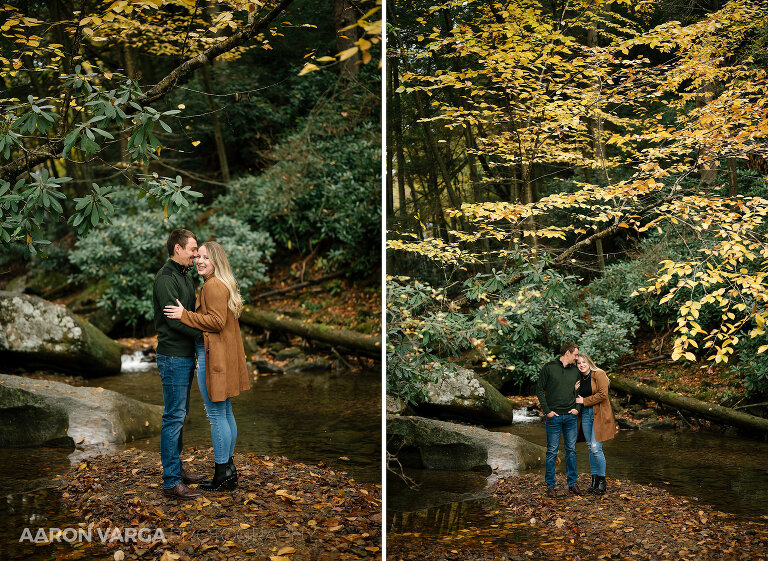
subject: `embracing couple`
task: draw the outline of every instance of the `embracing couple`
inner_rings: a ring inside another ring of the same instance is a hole
[[[168,260],[156,275],[153,286],[154,321],[158,336],[157,365],[162,384],[164,406],[161,431],[161,459],[163,470],[163,491],[166,498],[193,499],[201,495],[200,491],[192,489],[186,485],[199,483],[199,489],[210,491],[234,490],[237,484],[237,473],[233,459],[237,430],[230,398],[250,388],[243,344],[238,321],[242,308],[242,299],[223,247],[212,240],[199,246],[195,235],[186,229],[174,229],[167,240]],[[181,458],[183,425],[189,410],[191,383],[195,373],[207,416],[210,422],[215,464],[212,479],[205,481],[203,475],[188,473],[182,467]],[[204,283],[196,299],[195,293],[196,279],[192,271],[194,264]]]
[[[565,462],[568,491],[576,496],[585,494],[577,485],[577,466],[575,446],[579,432],[582,432],[588,447],[592,482],[587,492],[601,495],[606,492],[606,462],[601,443],[615,436],[614,417],[608,397],[609,380],[605,372],[597,367],[588,355],[579,353],[578,346],[571,341],[561,345],[559,358],[544,365],[539,375],[537,386],[537,396],[546,419],[547,450],[545,460],[545,480],[547,497],[556,498],[555,471],[561,434],[565,445]]]

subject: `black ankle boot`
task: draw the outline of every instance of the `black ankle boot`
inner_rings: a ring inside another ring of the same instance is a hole
[[[212,480],[205,481],[200,484],[200,489],[206,491],[231,491],[235,489],[235,477],[230,466],[229,462],[220,464],[216,462],[215,467],[214,475]]]
[[[597,488],[597,484],[598,476],[593,474],[591,477],[592,477],[591,481],[591,485],[587,488],[587,492],[590,493],[595,493]]]
[[[237,486],[238,480],[238,475],[233,456],[229,458],[229,460],[228,464],[234,476],[235,487]]]
[[[595,494],[602,495],[606,493],[607,489],[606,480],[605,476],[597,476],[598,479],[595,491],[594,492]]]

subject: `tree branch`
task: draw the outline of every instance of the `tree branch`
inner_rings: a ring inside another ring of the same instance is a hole
[[[208,63],[216,57],[243,44],[268,27],[275,18],[291,4],[293,0],[281,0],[279,4],[263,18],[255,20],[242,30],[181,64],[161,80],[154,88],[150,89],[140,101],[146,105],[162,98],[174,88],[183,77]]]
[[[182,63],[161,80],[158,84],[147,92],[144,97],[137,100],[146,106],[161,99],[171,92],[182,78],[220,55],[245,43],[267,28],[274,19],[291,4],[293,0],[281,0],[276,7],[261,19],[255,19],[239,32],[219,43],[210,47],[198,55]],[[26,158],[18,158],[12,162],[0,167],[0,178],[11,182],[27,169],[33,168],[49,158],[57,158],[52,154],[60,154],[64,147],[64,133],[62,136],[49,142],[46,149],[38,151],[29,151]]]

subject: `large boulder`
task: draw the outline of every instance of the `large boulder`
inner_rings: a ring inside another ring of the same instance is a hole
[[[65,307],[50,303],[38,297],[4,291],[0,291],[0,359],[4,366],[18,366],[28,369],[48,369],[87,376],[119,374],[121,362],[121,349],[119,345],[91,324],[75,315]]]
[[[500,425],[511,424],[514,412],[514,404],[504,396],[495,388],[472,371],[461,367],[455,367],[451,369],[446,369],[441,373],[439,382],[427,386],[427,399],[418,405],[417,411],[428,416],[442,416],[467,419],[480,422],[488,425]]]
[[[409,467],[457,471],[493,471],[501,473],[516,472],[542,466],[545,458],[545,448],[530,442],[518,436],[500,432],[491,432],[481,428],[414,416],[403,416],[387,415],[387,446],[390,453],[396,454],[403,465]]]
[[[0,445],[34,446],[61,442],[69,437],[75,442],[84,444],[123,443],[158,433],[161,427],[162,407],[135,400],[113,391],[90,387],[76,387],[65,383],[0,374]]]

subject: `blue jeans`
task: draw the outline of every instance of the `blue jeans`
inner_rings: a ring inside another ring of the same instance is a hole
[[[606,468],[606,462],[602,447],[602,443],[595,440],[594,423],[594,416],[593,407],[584,407],[582,415],[582,429],[588,447],[589,453],[590,470],[592,475],[605,476]]]
[[[163,487],[169,489],[174,487],[181,482],[181,474],[182,466],[180,456],[183,445],[183,427],[189,408],[191,382],[194,372],[194,357],[176,357],[156,354],[158,372],[162,381],[164,408],[161,429],[161,461],[163,468]]]
[[[227,463],[234,453],[237,432],[237,428],[231,405],[230,399],[215,402],[211,401],[207,390],[205,368],[205,351],[202,336],[196,340],[195,346],[197,357],[197,380],[211,428],[211,434],[214,451],[214,462],[220,464]]]
[[[577,483],[577,467],[575,447],[577,438],[578,420],[577,415],[567,413],[546,418],[547,450],[545,460],[545,481],[547,488],[555,486],[555,471],[561,434],[562,433],[565,447],[565,462],[568,486],[571,487]]]

